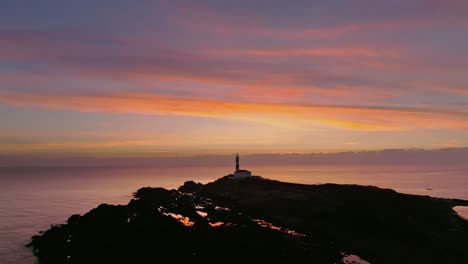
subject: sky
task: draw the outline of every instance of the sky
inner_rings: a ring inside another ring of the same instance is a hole
[[[428,0],[382,1],[220,1],[132,1],[110,0],[54,1],[50,0],[30,1],[2,0],[0,8],[0,155],[66,155],[136,157],[175,155],[254,153],[298,153],[388,149],[393,148],[427,148],[468,147],[468,2],[461,0],[432,1]]]

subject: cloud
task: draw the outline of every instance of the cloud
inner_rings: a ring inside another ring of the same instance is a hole
[[[144,42],[105,34],[98,36],[91,33],[49,30],[43,31],[8,30],[0,32],[0,57],[19,62],[19,68],[10,72],[0,72],[2,101],[16,105],[32,105],[55,109],[65,109],[77,111],[188,115],[244,119],[265,122],[278,126],[306,129],[316,126],[334,127],[358,130],[405,130],[418,128],[445,129],[463,129],[467,127],[465,113],[459,113],[451,106],[452,112],[439,111],[443,106],[434,103],[420,112],[406,106],[416,105],[409,99],[427,95],[427,88],[412,80],[420,74],[426,76],[435,68],[420,64],[396,49],[375,48],[356,45],[344,47],[331,46],[303,48],[264,48],[183,50],[165,47],[161,44],[150,47]],[[443,92],[464,94],[465,89],[459,86],[450,89],[444,87]],[[405,83],[408,73],[412,74],[407,87]],[[368,105],[381,105],[380,109],[369,108]],[[350,108],[339,105],[355,105]],[[446,76],[439,72],[438,76]]]
[[[221,7],[215,5],[199,3],[195,4],[186,3],[179,8],[178,12],[179,16],[173,16],[171,22],[182,28],[211,35],[234,36],[251,36],[267,38],[298,39],[315,39],[347,37],[358,34],[374,34],[384,32],[388,33],[419,30],[439,26],[465,25],[466,20],[465,16],[468,6],[462,1],[434,1],[430,3],[426,1],[402,1],[380,2],[365,1],[360,3],[339,3],[327,1],[298,2],[293,5],[279,2],[264,4],[259,6],[258,2],[250,2],[231,4]]]
[[[410,48],[404,48],[388,45],[376,47],[371,45],[359,44],[337,46],[326,45],[297,48],[286,47],[278,48],[271,47],[230,49],[216,49],[209,46],[192,50],[170,47],[161,43],[147,42],[104,33],[98,36],[91,32],[56,30],[0,30],[0,58],[14,63],[18,82],[25,82],[33,74],[35,78],[64,79],[74,82],[86,79],[126,82],[135,87],[150,86],[162,82],[183,82],[216,86],[202,91],[207,94],[211,90],[215,95],[228,97],[240,89],[244,91],[255,91],[256,95],[264,89],[266,95],[285,94],[293,95],[299,97],[311,92],[327,96],[342,96],[381,99],[383,94],[403,93],[401,78],[408,73],[413,74],[411,78],[417,79],[428,74],[446,75],[463,74],[468,65],[460,56],[448,57],[443,60],[431,60],[428,50],[421,54]],[[5,87],[13,78],[1,72],[3,89],[12,89]],[[29,85],[15,85],[17,90]],[[226,90],[221,94],[216,92],[222,89]],[[172,90],[181,89],[170,85]],[[111,86],[118,86],[115,82]],[[30,89],[39,90],[35,87]]]
[[[320,56],[343,57],[376,57],[397,56],[398,53],[387,50],[383,50],[359,47],[326,47],[322,48],[287,48],[265,49],[253,49],[233,50],[219,51],[214,54],[225,54],[233,56],[248,55],[252,56],[269,57],[284,57],[307,56]]]
[[[111,5],[63,4],[43,5],[27,10],[15,1],[0,10],[0,90],[0,104],[8,113],[4,120],[11,124],[0,133],[9,133],[2,142],[26,148],[60,149],[82,144],[84,149],[141,148],[143,144],[155,145],[151,138],[162,138],[171,143],[208,145],[212,142],[223,144],[249,143],[269,146],[283,142],[288,149],[315,147],[325,149],[341,148],[359,138],[359,148],[371,148],[396,144],[401,146],[443,144],[443,138],[459,138],[467,129],[468,96],[466,73],[468,69],[467,52],[468,38],[459,32],[466,32],[468,5],[467,1],[362,1],[297,1],[293,4],[277,0],[227,1],[201,0],[193,3],[174,1],[129,5],[124,2]],[[53,115],[72,123],[71,130],[87,130],[91,134],[68,136],[61,123],[51,121]],[[113,114],[87,114],[99,127],[81,119],[83,115],[69,111],[117,113]],[[165,129],[148,129],[146,118],[163,120],[157,124]],[[181,127],[196,122],[199,130],[177,134]],[[116,130],[124,134],[115,136],[92,134],[105,129]],[[102,124],[110,119],[120,120],[125,117],[132,122],[113,122],[113,129]],[[30,111],[18,107],[53,109],[57,111],[38,111],[32,115]],[[167,131],[175,138],[164,136],[162,130]],[[33,134],[21,136],[26,129]],[[304,144],[310,138],[321,139]],[[147,115],[169,115],[161,118]],[[133,113],[141,115],[123,115],[119,113]],[[43,121],[48,125],[35,126]]]
[[[0,94],[0,101],[18,106],[37,106],[49,109],[82,111],[87,112],[103,112],[172,115],[200,116],[218,118],[229,118],[269,123],[273,125],[294,127],[305,129],[319,126],[358,130],[407,130],[419,128],[432,129],[468,129],[468,113],[456,111],[401,107],[374,107],[356,106],[273,104],[224,101],[220,100],[170,96],[147,93],[117,93],[102,95],[83,95],[77,96],[25,94],[11,94]]]
[[[326,66],[343,57],[362,57],[372,60],[379,56],[394,56],[393,52],[360,47],[329,47],[301,49],[282,49],[211,50],[186,51],[156,45],[150,48],[145,44],[134,39],[129,50],[125,39],[112,36],[77,33],[59,30],[39,31],[9,30],[0,32],[0,44],[4,47],[0,51],[0,58],[16,61],[21,65],[13,72],[0,72],[2,80],[0,89],[7,90],[13,89],[40,92],[47,92],[51,90],[62,93],[80,93],[80,89],[86,92],[93,89],[81,88],[77,85],[72,88],[64,88],[64,83],[87,83],[91,80],[100,81],[98,91],[113,89],[123,86],[130,86],[134,89],[158,88],[160,93],[175,94],[198,94],[220,98],[240,98],[245,99],[264,96],[267,101],[269,97],[273,103],[290,98],[303,98],[307,96],[315,99],[315,103],[335,97],[378,99],[382,97],[383,85],[368,77],[359,76],[349,71]],[[254,57],[285,57],[289,54],[297,58],[284,63],[259,60]],[[313,64],[321,65],[325,68],[318,68],[306,61],[300,60],[304,55],[317,57]],[[210,86],[207,88],[194,89],[196,85]],[[234,55],[238,53],[247,55],[247,59]],[[310,97],[311,94],[318,94],[324,97]],[[183,89],[183,85],[192,87]],[[361,65],[365,62],[360,58]]]

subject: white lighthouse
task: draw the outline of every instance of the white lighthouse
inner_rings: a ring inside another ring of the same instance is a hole
[[[239,161],[239,154],[236,154],[236,170],[234,172],[234,177],[237,178],[242,178],[249,177],[251,176],[251,172],[247,170],[240,170]]]

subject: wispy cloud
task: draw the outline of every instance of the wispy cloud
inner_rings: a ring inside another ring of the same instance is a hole
[[[49,95],[19,94],[0,95],[0,101],[14,104],[18,106],[31,105],[50,109],[83,111],[88,112],[105,112],[151,114],[202,116],[220,118],[231,118],[251,120],[275,124],[296,125],[301,128],[316,125],[330,125],[347,129],[368,130],[404,130],[416,128],[449,129],[468,129],[468,112],[462,112],[443,110],[396,107],[374,107],[327,105],[302,105],[280,104],[250,103],[235,102],[206,99],[175,97],[145,93],[116,93],[105,95],[89,95],[71,96]]]
[[[218,55],[243,56],[275,57],[285,57],[308,56],[344,57],[395,57],[400,56],[398,52],[387,50],[389,49],[380,49],[360,47],[325,47],[321,48],[292,48],[260,49],[250,49],[228,50],[224,50],[212,51],[213,54]]]
[[[89,139],[86,148],[140,147],[143,132],[108,140],[92,134],[93,127],[87,128],[91,134],[74,138],[61,136],[59,124],[51,124],[51,130],[41,132],[33,125],[35,120],[25,113],[32,107],[43,114],[58,113],[66,117],[84,112],[97,119],[122,116],[126,113],[165,116],[164,127],[173,127],[169,134],[178,134],[171,142],[189,142],[187,134],[179,135],[175,124],[183,118],[195,122],[207,117],[210,121],[199,126],[221,145],[227,141],[235,145],[246,141],[235,132],[227,138],[216,137],[214,127],[225,130],[226,124],[236,129],[243,126],[244,136],[256,136],[246,130],[252,124],[265,131],[248,142],[258,142],[265,134],[269,134],[268,144],[280,141],[279,137],[295,139],[300,133],[302,138],[322,136],[323,149],[348,146],[357,139],[361,148],[376,146],[377,142],[393,142],[393,135],[401,135],[394,141],[409,145],[416,139],[428,146],[457,137],[468,129],[467,36],[461,33],[466,31],[468,6],[467,1],[407,1],[365,2],[299,1],[289,3],[278,1],[198,1],[194,3],[171,1],[156,3],[134,3],[130,9],[127,3],[98,4],[101,12],[80,3],[71,4],[45,3],[54,15],[46,17],[42,12],[25,13],[24,7],[13,1],[0,10],[0,107],[12,112],[2,120],[16,125],[7,131],[20,134],[27,127],[33,132],[43,133],[50,139],[34,141],[41,148],[57,149],[76,144],[82,139]],[[9,137],[2,142],[14,144],[17,138]],[[302,145],[298,139],[290,145],[299,149]],[[437,139],[430,139],[426,131],[432,131]],[[150,135],[143,141],[154,145]],[[70,15],[76,8],[80,15]],[[328,131],[337,132],[332,138]],[[161,132],[155,132],[155,137],[162,136]],[[374,140],[361,140],[370,136]]]
[[[414,1],[370,2],[366,1],[363,5],[353,3],[353,7],[346,8],[345,3],[341,9],[337,3],[329,2],[322,3],[306,2],[301,2],[294,5],[277,3],[267,8],[263,8],[262,12],[257,12],[255,3],[229,6],[230,12],[221,13],[219,8],[201,4],[184,4],[180,9],[181,17],[173,17],[173,22],[183,28],[222,35],[255,36],[274,38],[304,39],[309,38],[334,38],[359,34],[373,34],[383,32],[409,31],[428,28],[436,26],[444,26],[463,25],[466,21],[464,12],[468,11],[468,6],[462,1],[450,1],[444,2],[436,1],[429,3],[425,1]],[[280,15],[282,19],[274,19]],[[335,14],[334,18],[328,15]]]

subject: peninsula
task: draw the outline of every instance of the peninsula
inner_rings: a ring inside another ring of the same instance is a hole
[[[232,174],[207,184],[188,181],[176,190],[146,187],[134,192],[134,198],[126,205],[113,205],[103,204],[83,215],[72,215],[65,224],[53,226],[48,230],[34,237],[29,245],[40,262],[45,264],[66,263],[154,263],[169,259],[176,262],[197,263],[286,262],[299,263],[468,263],[468,222],[457,215],[452,208],[456,206],[467,206],[468,201],[397,193],[393,190],[367,186],[330,184],[314,185],[295,184],[266,179],[258,176],[238,177]]]

